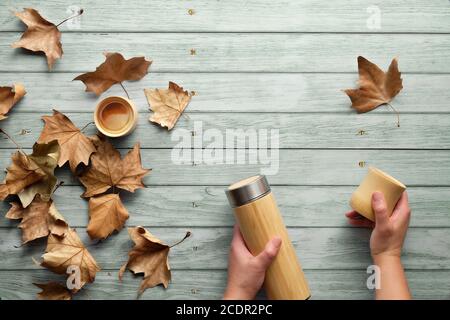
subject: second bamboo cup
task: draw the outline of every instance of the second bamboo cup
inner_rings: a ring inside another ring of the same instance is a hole
[[[406,189],[405,185],[396,179],[385,173],[379,169],[373,167],[369,167],[368,173],[357,189],[353,193],[351,197],[350,204],[355,211],[372,221],[376,221],[372,207],[372,194],[377,191],[382,192],[383,193],[387,204],[387,208],[389,215],[391,215],[395,206],[403,193]]]
[[[260,175],[245,179],[229,186],[226,192],[229,201],[234,210],[235,215],[246,244],[250,251],[255,256],[262,252],[268,241],[277,236],[281,237],[282,243],[279,251],[275,259],[267,270],[264,285],[268,299],[281,300],[304,300],[310,298],[310,293],[308,285],[300,264],[278,208],[265,176]]]

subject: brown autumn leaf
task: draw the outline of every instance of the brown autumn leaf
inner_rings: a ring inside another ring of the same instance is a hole
[[[134,81],[142,79],[148,72],[148,69],[152,62],[145,60],[145,57],[135,57],[127,60],[119,53],[115,53],[105,52],[106,59],[102,64],[97,67],[95,71],[82,74],[73,79],[82,81],[86,86],[86,92],[94,92],[97,96],[109,89],[113,85],[128,80]]]
[[[0,87],[0,120],[7,118],[6,114],[13,108],[15,104],[25,96],[26,92],[24,86],[21,84],[14,84],[13,87],[7,87],[9,86]]]
[[[96,273],[101,270],[100,269],[95,260],[83,244],[74,229],[68,228],[65,236],[61,237],[50,234],[48,238],[46,250],[41,265],[58,274],[66,274],[69,266],[78,266],[80,273],[80,281],[81,287],[88,283],[94,282]]]
[[[43,290],[37,294],[39,300],[71,300],[72,298],[72,294],[70,290],[69,290],[63,285],[59,283],[55,282],[51,282],[43,284],[36,283],[32,283],[39,288]]]
[[[41,199],[45,201],[49,201],[52,194],[55,189],[58,180],[54,174],[54,171],[57,165],[60,154],[60,148],[57,141],[53,140],[48,143],[35,143],[33,147],[33,153],[27,156],[38,165],[46,174],[42,179],[25,188],[25,189],[18,193],[19,198],[23,207],[27,207],[34,199],[37,194],[40,195]]]
[[[122,160],[119,153],[106,138],[98,138],[95,142],[97,150],[91,157],[91,166],[81,175],[80,180],[82,184],[87,188],[83,195],[85,197],[89,197],[101,194],[112,188],[118,188],[132,192],[139,188],[145,187],[142,181],[143,176],[147,174],[152,169],[146,169],[142,168],[139,143],[136,143],[133,149],[127,153]]]
[[[48,142],[52,140],[57,140],[60,146],[60,156],[58,164],[61,168],[68,161],[70,168],[73,173],[81,162],[86,165],[89,163],[90,155],[95,151],[95,147],[89,138],[84,135],[72,122],[69,118],[57,110],[53,110],[53,116],[43,116],[42,118],[45,123],[43,130],[37,142]]]
[[[172,129],[191,100],[191,95],[181,87],[173,82],[169,82],[168,89],[143,89],[153,114],[150,116],[149,121],[157,123],[163,127],[167,127],[169,131]]]
[[[51,69],[56,59],[61,58],[63,54],[62,45],[60,41],[61,38],[61,34],[56,25],[48,21],[41,16],[37,10],[29,8],[25,8],[23,12],[15,12],[15,16],[19,18],[23,23],[27,25],[27,29],[23,34],[20,40],[12,44],[12,48],[22,48],[37,52],[44,52],[47,58],[47,62],[49,70]]]
[[[87,232],[91,239],[103,239],[107,237],[115,230],[120,231],[128,218],[129,218],[129,214],[127,210],[124,206],[118,194],[108,194],[95,197],[89,198],[89,213],[90,219],[87,228]]]
[[[139,273],[143,273],[144,277],[140,285],[139,294],[142,294],[147,289],[162,284],[166,289],[171,279],[171,273],[168,260],[168,256],[171,246],[165,244],[145,229],[142,227],[135,227],[133,228],[128,228],[129,235],[135,245],[128,253],[129,257],[127,263],[120,268],[119,275],[119,279],[121,280],[125,271],[127,268],[136,274]],[[187,232],[184,238],[175,245],[180,243],[190,236],[190,232]]]
[[[13,163],[7,168],[7,172],[5,180],[0,186],[0,200],[4,200],[8,195],[12,195],[17,194],[23,190],[27,187],[41,180],[46,176],[46,172],[34,161],[27,156],[24,152],[20,150],[14,153],[11,158]]]
[[[48,201],[42,200],[38,194],[31,204],[25,208],[18,202],[12,202],[10,210],[6,213],[6,218],[11,219],[22,219],[22,220],[18,227],[22,229],[22,241],[24,244],[35,239],[45,237],[52,234],[62,237],[66,233],[68,226],[62,215],[57,210],[52,200]]]
[[[398,63],[397,59],[393,59],[386,74],[378,66],[359,55],[358,60],[359,82],[359,89],[347,89],[345,92],[351,100],[353,108],[359,113],[363,113],[368,112],[382,105],[388,104],[403,88],[401,74],[398,68]]]

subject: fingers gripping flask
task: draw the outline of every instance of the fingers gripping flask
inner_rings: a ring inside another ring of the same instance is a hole
[[[278,208],[276,202],[266,178],[262,175],[258,175],[242,180],[231,185],[225,191],[230,204],[233,208],[235,216],[247,246],[253,255],[257,255],[262,251],[269,240],[276,236],[281,237],[282,243],[278,254],[266,272],[264,287],[268,298],[276,300],[304,300],[310,298],[310,293],[308,285],[300,264]]]

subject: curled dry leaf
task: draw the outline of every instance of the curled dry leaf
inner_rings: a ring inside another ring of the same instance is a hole
[[[139,294],[142,294],[147,289],[162,284],[166,289],[171,279],[171,273],[168,260],[168,256],[171,246],[165,244],[145,229],[142,227],[136,227],[132,228],[127,228],[131,239],[135,245],[128,253],[129,257],[127,263],[122,266],[119,272],[119,279],[121,280],[126,269],[128,269],[135,273],[143,273],[144,277],[140,285]],[[190,232],[188,232],[183,239],[174,245],[176,245],[180,243],[190,236]]]
[[[34,199],[37,194],[40,195],[41,199],[48,202],[57,184],[57,179],[54,173],[56,167],[60,156],[60,148],[57,141],[53,140],[48,143],[35,143],[33,147],[33,153],[27,157],[34,162],[45,172],[45,176],[37,182],[27,187],[18,194],[20,200],[23,207],[27,207]]]
[[[398,68],[398,63],[397,59],[393,59],[386,74],[378,66],[359,55],[358,60],[359,84],[359,89],[347,89],[345,92],[351,100],[353,108],[359,113],[363,113],[368,112],[382,105],[387,104],[403,89],[401,74]]]
[[[39,300],[71,300],[72,298],[72,294],[70,290],[69,290],[63,285],[59,283],[55,282],[51,282],[43,284],[33,283],[38,288],[42,289],[42,291],[37,294]]]
[[[94,72],[89,72],[78,76],[73,80],[81,80],[86,86],[86,92],[94,92],[97,96],[109,89],[113,85],[127,80],[131,80],[133,81],[142,79],[148,72],[148,69],[152,62],[145,60],[145,57],[135,57],[127,60],[119,53],[113,53],[105,52],[106,60],[99,66],[98,66]]]
[[[81,175],[80,180],[82,184],[87,188],[83,195],[85,197],[89,197],[103,193],[112,188],[118,188],[132,192],[139,188],[143,188],[142,179],[151,169],[144,169],[141,163],[140,148],[138,142],[132,150],[127,153],[122,160],[120,154],[106,138],[100,138],[95,141],[97,152],[92,155],[90,167]]]
[[[127,210],[124,206],[118,194],[108,194],[95,197],[89,198],[89,212],[90,220],[87,228],[87,232],[91,239],[103,239],[107,237],[115,230],[120,231],[123,227],[125,221],[129,218],[129,214]]]
[[[22,220],[18,227],[22,229],[22,240],[24,244],[35,239],[45,237],[52,234],[62,237],[66,233],[68,226],[62,215],[57,210],[52,200],[48,201],[43,201],[38,194],[28,207],[24,208],[20,203],[12,202],[10,210],[6,213],[6,218],[11,219],[22,219]]]
[[[168,89],[144,89],[150,108],[153,112],[149,119],[152,122],[158,123],[163,127],[167,127],[169,131],[172,129],[191,100],[191,95],[181,87],[173,82],[169,82],[169,86]]]
[[[77,266],[80,271],[80,281],[81,287],[88,283],[94,282],[96,273],[101,269],[83,244],[74,229],[68,228],[65,237],[59,237],[52,234],[49,235],[45,252],[41,265],[58,274],[66,274],[67,270],[69,266]]]
[[[68,161],[70,168],[73,173],[80,163],[87,165],[89,162],[90,155],[95,152],[95,148],[91,140],[82,133],[72,122],[69,118],[57,110],[53,110],[53,116],[43,116],[42,118],[45,123],[43,130],[37,142],[48,142],[52,140],[57,140],[60,146],[60,156],[58,164],[61,168]]]
[[[25,96],[26,92],[24,86],[21,84],[14,84],[13,87],[4,86],[6,87],[0,87],[0,120],[7,118],[6,114],[12,109],[15,104]]]
[[[33,154],[27,155],[22,151],[17,151],[11,156],[12,164],[7,168],[7,172],[5,180],[0,186],[0,200],[4,200],[8,195],[17,194],[23,199],[22,205],[27,206],[33,200],[35,195],[40,194],[44,199],[48,200],[56,184],[57,179],[53,174],[54,168],[59,155],[59,147],[57,141],[52,141],[47,144],[43,144],[35,143],[33,147]],[[25,189],[29,187],[31,189]]]
[[[61,58],[63,54],[62,45],[60,41],[61,34],[56,25],[48,21],[41,16],[37,10],[29,8],[25,8],[23,12],[16,12],[15,16],[19,18],[23,23],[27,25],[27,29],[23,34],[20,40],[12,44],[12,48],[22,48],[37,52],[44,52],[47,58],[48,69],[51,69],[56,59]]]

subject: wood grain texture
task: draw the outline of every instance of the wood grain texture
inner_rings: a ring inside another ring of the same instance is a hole
[[[113,139],[117,148],[126,148],[139,141],[142,148],[162,148],[187,147],[179,144],[187,139],[190,141],[188,147],[217,148],[216,140],[226,147],[226,133],[236,132],[232,148],[261,148],[266,139],[262,140],[257,134],[270,138],[275,136],[270,130],[277,130],[280,148],[289,149],[307,148],[314,149],[336,148],[353,149],[450,149],[450,135],[446,134],[450,129],[450,114],[401,114],[401,128],[396,126],[396,117],[395,113],[358,115],[352,112],[348,114],[297,114],[275,113],[252,114],[220,113],[196,113],[180,118],[175,128],[169,132],[165,129],[148,121],[150,112],[139,114],[138,125],[135,131],[130,135],[120,139]],[[22,147],[31,148],[39,136],[43,127],[43,121],[39,121],[40,115],[51,115],[52,112],[38,114],[33,113],[21,114],[10,114],[8,118],[2,121],[2,127]],[[93,120],[92,113],[65,113],[80,129]],[[204,136],[206,131],[219,132],[221,139],[212,140]],[[2,136],[0,148],[14,148],[14,144]],[[85,131],[88,135],[97,133],[96,127],[92,125]],[[199,146],[196,141],[201,141],[201,136],[205,137]],[[185,138],[180,138],[180,134],[184,134]]]
[[[304,269],[364,269],[372,263],[370,255],[369,242],[371,230],[360,228],[288,228],[288,232]],[[181,239],[187,230],[192,231],[192,236],[184,243],[172,249],[169,260],[172,270],[181,269],[226,269],[229,249],[232,233],[232,228],[202,228],[185,226],[181,228],[175,227],[154,227],[148,230],[156,236],[167,243],[174,243]],[[403,251],[402,261],[405,269],[448,269],[450,262],[450,235],[447,228],[411,228],[408,232]],[[45,241],[38,241],[23,247],[18,247],[21,243],[19,229],[5,228],[0,228],[0,258],[2,262],[0,270],[10,270],[35,269],[40,268],[32,261],[32,257],[39,260],[45,248]],[[80,237],[102,269],[118,269],[127,259],[127,253],[132,246],[128,233],[124,230],[100,243],[89,240],[85,228],[76,228]]]
[[[272,32],[438,32],[450,32],[450,9],[446,0],[416,0],[412,3],[398,0],[388,2],[361,0],[336,0],[330,3],[318,0],[310,1],[305,0],[301,1],[240,0],[216,1],[182,1],[146,0],[118,1],[98,0],[94,1],[79,0],[71,1],[70,5],[84,8],[85,12],[81,21],[81,31],[86,32],[96,31],[107,32],[113,31],[130,32],[178,31],[189,32],[217,32],[221,31]],[[40,0],[3,0],[0,6],[2,30],[17,31],[23,29],[9,13],[10,10],[19,10],[24,7],[33,7],[39,9],[44,16],[52,21],[57,22],[70,14],[69,5],[63,5],[57,0],[46,0],[44,5]],[[368,28],[367,21],[374,13],[373,5],[380,9],[380,29]],[[62,27],[64,31],[80,31],[76,29],[71,30],[70,25]],[[189,8],[193,10],[192,16],[188,12]]]
[[[256,112],[286,112],[301,113],[305,112],[324,113],[351,113],[349,98],[341,90],[355,87],[358,76],[355,69],[353,74],[341,73],[337,74],[317,73],[291,74],[282,73],[266,74],[238,73],[159,73],[150,71],[148,75],[140,81],[123,83],[140,112],[148,113],[148,103],[143,92],[143,88],[166,88],[169,81],[174,81],[189,91],[195,91],[195,95],[185,112]],[[0,84],[9,85],[15,82],[22,82],[27,90],[26,98],[10,112],[11,116],[21,112],[49,113],[53,107],[63,112],[92,112],[99,101],[109,95],[125,95],[120,86],[114,86],[98,98],[93,94],[84,92],[84,85],[79,81],[71,81],[79,74],[75,73],[0,73]],[[402,114],[407,112],[422,113],[450,113],[450,94],[448,89],[450,82],[450,74],[408,74],[403,76],[404,88],[392,103]],[[383,107],[371,113],[391,112]]]
[[[334,34],[260,33],[256,34],[242,33],[201,33],[197,34],[187,33],[157,33],[153,34],[143,33],[67,33],[62,36],[64,56],[54,64],[53,72],[76,72],[91,71],[105,60],[102,51],[120,51],[127,59],[133,56],[144,56],[154,60],[150,71],[163,72],[353,72],[357,71],[357,56],[362,55],[385,69],[394,57],[399,57],[399,67],[402,72],[415,73],[450,73],[450,35],[428,34]],[[21,49],[13,49],[9,46],[21,36],[17,32],[2,32],[0,36],[0,71],[14,72],[47,72],[47,62],[43,57],[28,53]],[[196,55],[191,55],[191,49],[196,49]]]
[[[166,290],[159,286],[145,291],[140,299],[221,299],[226,284],[226,272],[222,270],[175,270],[172,274],[172,281]],[[373,299],[373,292],[366,287],[367,274],[365,270],[305,270],[306,275],[311,282],[312,300],[329,299]],[[141,276],[132,276],[130,272],[125,272],[122,283],[118,281],[117,276],[118,270],[98,272],[95,282],[86,286],[76,295],[74,299],[87,299],[91,300],[104,299],[135,299]],[[1,300],[22,299],[36,299],[36,293],[40,291],[30,283],[32,282],[43,283],[50,281],[58,281],[62,282],[63,278],[44,270],[32,270],[19,273],[14,271],[0,271],[0,296]],[[417,270],[407,270],[406,273],[413,298],[418,299],[450,299],[450,287],[446,279],[450,278],[450,271],[440,270],[425,271]],[[263,292],[259,297],[264,297]]]
[[[408,186],[450,186],[450,151],[442,150],[427,151],[423,150],[342,150],[320,149],[315,150],[305,149],[279,149],[279,163],[275,160],[276,152],[271,164],[238,164],[234,162],[230,164],[209,164],[197,161],[195,163],[177,164],[172,162],[172,151],[178,157],[179,150],[161,149],[142,149],[141,154],[144,168],[153,168],[152,172],[143,178],[145,185],[227,185],[233,182],[263,172],[271,168],[279,171],[274,175],[269,175],[268,179],[271,185],[358,185],[367,172],[367,166],[375,166],[388,173]],[[67,185],[79,184],[78,180],[65,168],[56,170],[57,177]],[[260,157],[261,150],[227,149],[236,156],[238,152],[247,158]],[[10,163],[10,156],[13,150],[7,149],[0,152],[0,168],[6,168]],[[201,152],[200,148],[186,151],[193,156],[193,152]],[[270,162],[270,158],[262,156],[262,160]],[[5,173],[1,172],[0,179],[4,179]],[[26,148],[27,153],[32,151]]]
[[[152,186],[131,194],[121,194],[122,199],[130,214],[130,218],[127,222],[128,225],[139,225],[152,227],[171,226],[185,226],[188,220],[191,227],[216,227],[233,226],[235,220],[224,193],[225,186]],[[349,202],[351,194],[356,187],[328,187],[276,186],[271,188],[275,195],[286,225],[300,227],[349,227],[343,213],[350,209]],[[410,223],[411,227],[450,227],[449,206],[450,208],[450,187],[409,187],[408,192],[412,214]],[[62,186],[53,197],[57,207],[72,227],[86,227],[88,222],[88,202],[79,197],[85,189],[79,186]],[[0,227],[16,227],[17,223],[0,217]],[[9,208],[8,202],[0,202],[0,215],[4,216]]]

